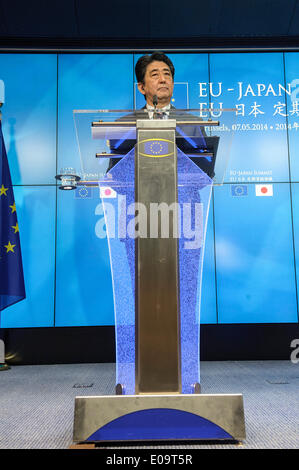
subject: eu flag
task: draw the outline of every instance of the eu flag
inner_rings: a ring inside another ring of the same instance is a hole
[[[174,151],[171,146],[172,142],[167,140],[157,139],[149,139],[149,140],[141,142],[141,144],[144,143],[144,149],[142,155],[150,157],[163,157],[167,156],[174,155]]]
[[[0,122],[0,311],[19,301],[23,300],[26,297],[25,290],[21,251],[19,232],[16,209],[11,179],[5,147],[2,131],[1,119]]]

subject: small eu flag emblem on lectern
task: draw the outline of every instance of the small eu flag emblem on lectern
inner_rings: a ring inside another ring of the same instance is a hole
[[[172,156],[174,154],[173,149],[173,144],[170,140],[164,139],[149,139],[139,142],[139,151],[140,155],[148,157],[153,157],[160,158],[168,156]]]

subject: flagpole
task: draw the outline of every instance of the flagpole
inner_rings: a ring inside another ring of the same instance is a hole
[[[0,328],[0,372],[3,371],[10,369],[10,366],[5,363],[5,343],[4,336],[5,336],[3,328]],[[2,120],[2,114],[1,109],[4,103],[0,102],[0,123]]]

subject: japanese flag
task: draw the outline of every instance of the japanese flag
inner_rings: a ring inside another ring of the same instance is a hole
[[[117,194],[115,190],[110,187],[106,186],[102,186],[101,188],[100,186],[100,197],[103,198],[116,198],[117,196]]]
[[[271,184],[256,184],[255,187],[256,196],[273,196],[273,185]]]

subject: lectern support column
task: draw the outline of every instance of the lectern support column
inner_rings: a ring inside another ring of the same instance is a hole
[[[135,337],[136,355],[136,394],[167,393],[181,393],[180,348],[180,322],[178,268],[178,237],[177,158],[175,140],[176,120],[138,120],[137,125],[137,143],[135,155],[135,199],[139,223],[136,241],[136,276]]]

